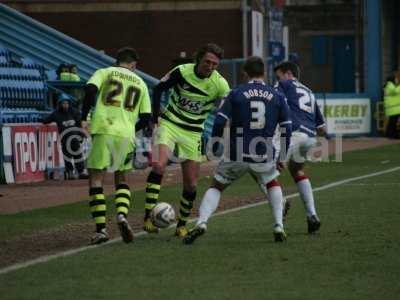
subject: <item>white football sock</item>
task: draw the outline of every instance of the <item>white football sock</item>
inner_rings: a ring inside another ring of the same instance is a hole
[[[314,201],[313,193],[311,184],[309,179],[305,176],[302,176],[295,179],[297,184],[298,189],[300,194],[300,197],[303,201],[307,216],[309,217],[313,215],[316,215],[316,211]]]
[[[215,211],[217,208],[220,200],[221,194],[221,193],[218,189],[214,188],[209,188],[204,195],[199,209],[199,217],[197,223],[198,226],[201,223],[207,223],[208,220]]]
[[[277,224],[281,226],[283,229],[283,220],[282,222],[283,216],[283,195],[282,190],[280,186],[275,185],[275,186],[268,188],[267,193],[267,194],[270,204],[272,211],[273,218],[275,223],[273,225]]]

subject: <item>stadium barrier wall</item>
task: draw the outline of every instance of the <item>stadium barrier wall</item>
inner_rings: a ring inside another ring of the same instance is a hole
[[[316,94],[316,100],[325,117],[327,126],[327,133],[330,135],[341,135],[345,136],[364,135],[371,135],[372,121],[371,99],[364,94]]]
[[[46,174],[56,170],[61,171],[64,167],[64,162],[62,154],[60,140],[56,125],[45,125],[38,123],[29,123],[25,124],[3,124],[2,131],[2,150],[1,154],[5,183],[18,183],[42,181],[46,179]],[[371,133],[371,100],[362,94],[316,94],[317,102],[326,117],[327,128],[328,134],[333,135],[339,134],[345,136],[366,135]],[[205,136],[207,137],[211,131],[213,118],[210,117],[207,121]]]
[[[5,183],[5,177],[3,165],[3,156],[4,158],[3,151],[2,132],[0,129],[0,183]]]
[[[40,123],[29,123],[27,124],[4,124],[2,128],[3,160],[3,165],[6,183],[22,183],[44,181],[47,177],[46,175],[56,171],[62,172],[64,168],[64,161],[61,147],[60,138],[56,124],[45,125]]]

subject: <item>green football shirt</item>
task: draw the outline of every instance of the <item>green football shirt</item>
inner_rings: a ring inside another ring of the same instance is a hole
[[[227,82],[217,71],[213,71],[210,77],[206,78],[199,78],[195,73],[195,64],[185,64],[177,67],[171,71],[177,79],[170,95],[169,100],[162,117],[186,129],[197,132],[202,132],[204,128],[204,123],[210,113],[215,107],[215,101],[226,96],[229,92],[230,88]],[[180,73],[175,75],[178,71]]]
[[[151,113],[151,103],[147,87],[143,80],[137,75],[128,69],[123,67],[108,67],[96,71],[89,80],[87,84],[94,84],[98,89],[98,93],[95,108],[91,118],[91,122],[90,126],[91,134],[105,134],[134,139],[135,133],[135,125],[137,121],[139,113]]]

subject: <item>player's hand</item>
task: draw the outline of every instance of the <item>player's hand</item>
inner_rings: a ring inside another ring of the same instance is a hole
[[[325,125],[324,127],[318,128],[317,129],[317,135],[320,137],[322,137],[326,139],[326,140],[330,140],[331,139],[331,135],[328,134]]]
[[[215,157],[219,158],[222,157],[223,153],[224,153],[224,149],[223,145],[219,142],[216,142],[212,144],[212,152],[214,156]]]
[[[278,160],[277,165],[276,167],[279,172],[282,172],[286,167],[286,166],[284,162],[279,161]]]
[[[158,125],[159,123],[159,115],[155,114],[153,114],[152,119],[152,121],[154,125]]]
[[[81,121],[81,127],[83,130],[86,136],[89,136],[90,134],[90,130],[89,125],[87,121]]]
[[[325,125],[324,127],[317,128],[317,135],[321,137],[327,137],[327,133]]]

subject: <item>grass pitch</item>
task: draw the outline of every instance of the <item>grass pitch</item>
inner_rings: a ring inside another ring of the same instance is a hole
[[[180,240],[172,237],[172,230],[165,231],[158,235],[141,236],[132,244],[117,243],[95,248],[72,256],[61,258],[6,274],[0,276],[0,299],[40,299],[49,297],[55,299],[268,299],[397,299],[400,292],[398,281],[400,274],[400,234],[399,171],[344,184],[315,193],[317,208],[322,222],[321,233],[315,236],[307,236],[304,212],[301,202],[296,198],[287,223],[288,242],[280,244],[273,243],[270,212],[267,204],[210,219],[208,233],[190,246],[183,245]],[[314,187],[351,177],[363,175],[400,165],[399,145],[395,145],[344,154],[344,163],[314,164],[309,169]],[[249,195],[256,193],[255,184],[248,178],[244,178],[223,195]],[[166,190],[164,197],[177,196],[179,189]],[[285,186],[293,185],[285,175],[281,180]],[[33,221],[37,213],[46,214],[43,210],[30,212]],[[3,225],[11,221],[2,218]],[[203,182],[201,188],[205,188],[207,182]]]

